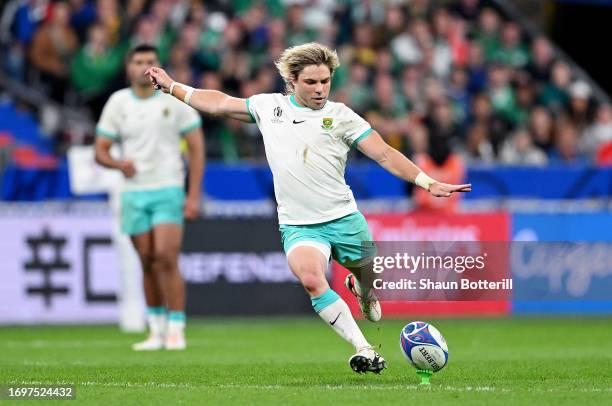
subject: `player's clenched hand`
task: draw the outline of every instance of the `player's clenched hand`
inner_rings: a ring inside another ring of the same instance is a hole
[[[455,185],[438,182],[436,182],[430,185],[429,192],[436,197],[448,197],[452,195],[452,193],[461,192],[471,192],[471,184],[467,184]]]
[[[173,81],[170,77],[165,71],[164,69],[156,67],[150,67],[145,73],[149,78],[156,89],[159,89],[166,93],[169,93],[171,85]]]
[[[184,207],[184,215],[185,219],[190,220],[196,219],[198,217],[200,208],[200,200],[199,196],[187,196]]]
[[[136,173],[136,169],[132,161],[121,161],[118,168],[124,175],[126,178],[130,178],[134,176]]]

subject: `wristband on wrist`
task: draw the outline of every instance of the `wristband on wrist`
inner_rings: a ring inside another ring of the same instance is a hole
[[[428,191],[429,191],[430,187],[432,184],[438,182],[423,172],[420,172],[415,179],[415,184],[419,186]]]
[[[188,106],[190,101],[190,100],[195,90],[194,88],[188,86],[184,86],[183,84],[183,89],[187,90],[183,100]]]
[[[183,98],[183,102],[187,104],[189,104],[190,99],[192,95],[195,90],[194,88],[184,84],[176,82],[173,82],[170,86],[170,90],[169,94],[173,96],[173,91],[174,87],[179,86],[186,92]]]

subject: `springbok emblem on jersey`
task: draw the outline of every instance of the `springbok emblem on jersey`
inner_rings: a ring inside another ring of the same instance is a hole
[[[332,118],[327,117],[322,119],[322,125],[321,127],[326,130],[330,130],[333,129],[333,118]]]

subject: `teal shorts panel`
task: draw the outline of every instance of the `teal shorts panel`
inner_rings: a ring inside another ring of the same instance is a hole
[[[123,232],[129,235],[135,235],[144,233],[150,231],[155,225],[168,223],[182,225],[183,223],[183,210],[185,198],[185,194],[183,189],[179,187],[166,187],[158,189],[138,191],[126,191],[121,194],[121,228]]]
[[[304,225],[280,225],[279,229],[281,233],[281,237],[284,250],[286,252],[296,243],[300,241],[315,241],[323,243],[331,247],[332,258],[341,264],[346,266],[358,262],[363,259],[372,257],[376,255],[376,248],[364,217],[360,212],[356,212],[338,219],[323,223]]]

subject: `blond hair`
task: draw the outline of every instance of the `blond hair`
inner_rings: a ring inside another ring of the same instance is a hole
[[[332,75],[335,69],[339,67],[340,63],[336,52],[321,44],[314,42],[308,43],[292,47],[286,49],[275,63],[278,70],[285,83],[287,92],[292,94],[294,90],[292,82],[297,80],[298,76],[307,65],[319,65],[323,64],[327,65]]]

